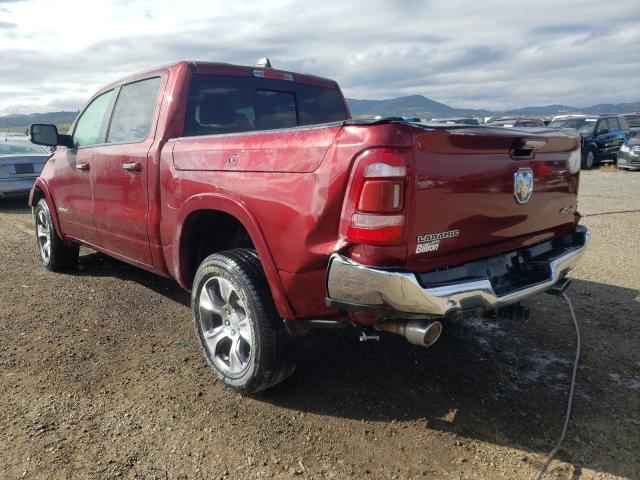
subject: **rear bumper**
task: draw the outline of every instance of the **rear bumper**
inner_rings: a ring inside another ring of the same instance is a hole
[[[474,273],[471,277],[452,279],[432,285],[424,285],[428,275],[417,275],[412,272],[364,266],[338,254],[332,256],[329,263],[326,285],[328,305],[339,310],[356,311],[371,310],[384,312],[392,316],[399,316],[403,314],[440,317],[463,311],[479,309],[490,310],[518,302],[551,288],[573,268],[585,251],[590,233],[584,226],[577,226],[574,234],[562,239],[561,245],[550,241],[549,246],[541,256],[522,261],[535,253],[536,246],[484,260],[488,262],[521,262],[507,274],[513,276],[528,268],[527,262],[536,269],[535,282],[522,285],[529,278],[524,274],[513,283],[518,288],[505,291],[504,284],[499,286],[489,278],[481,278]],[[475,268],[469,268],[467,272],[473,272]]]
[[[0,179],[0,198],[17,197],[28,196],[35,182],[37,175],[32,177],[12,177]]]

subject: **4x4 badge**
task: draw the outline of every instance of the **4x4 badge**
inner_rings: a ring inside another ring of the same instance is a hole
[[[514,175],[514,196],[517,202],[521,204],[528,202],[533,192],[533,171],[529,168],[519,168]]]

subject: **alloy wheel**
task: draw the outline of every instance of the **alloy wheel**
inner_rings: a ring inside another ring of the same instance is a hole
[[[42,259],[45,264],[49,263],[51,252],[51,235],[48,218],[43,209],[37,209],[36,218],[36,228],[39,251]]]
[[[592,168],[594,164],[595,157],[593,151],[594,150],[589,150],[586,157],[585,164],[587,168]]]
[[[237,375],[241,373],[248,367],[253,348],[253,332],[248,310],[234,286],[226,279],[219,276],[213,276],[207,280],[200,292],[198,308],[200,328],[211,360],[217,369],[226,374]]]

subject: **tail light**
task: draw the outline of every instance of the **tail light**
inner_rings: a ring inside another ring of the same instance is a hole
[[[406,221],[404,209],[408,167],[410,151],[385,148],[372,148],[359,155],[355,162],[346,195],[341,217],[340,232],[342,237],[352,243],[383,246],[401,244],[405,239]]]

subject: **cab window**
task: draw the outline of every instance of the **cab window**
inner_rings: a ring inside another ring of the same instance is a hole
[[[607,128],[611,131],[620,129],[617,119],[613,117],[607,119],[607,123],[608,127]]]
[[[626,117],[620,116],[622,117],[618,117],[618,121],[620,125],[621,130],[629,130],[629,125],[625,118]]]
[[[595,130],[595,135],[600,134],[601,131],[608,129],[607,123],[605,119],[599,121]]]
[[[155,109],[157,96],[160,84],[160,77],[154,77],[122,86],[119,92],[113,113],[106,141],[108,143],[134,143],[141,142],[148,136],[152,122]]]
[[[324,87],[296,82],[291,79],[275,79],[252,76],[248,77],[222,76],[195,74],[191,82],[185,122],[184,136],[191,136],[267,130],[342,121],[349,118],[342,95],[336,87]]]
[[[105,118],[105,114],[110,103],[113,93],[113,89],[96,97],[83,112],[76,125],[73,136],[73,142],[75,147],[83,147],[97,144]]]

